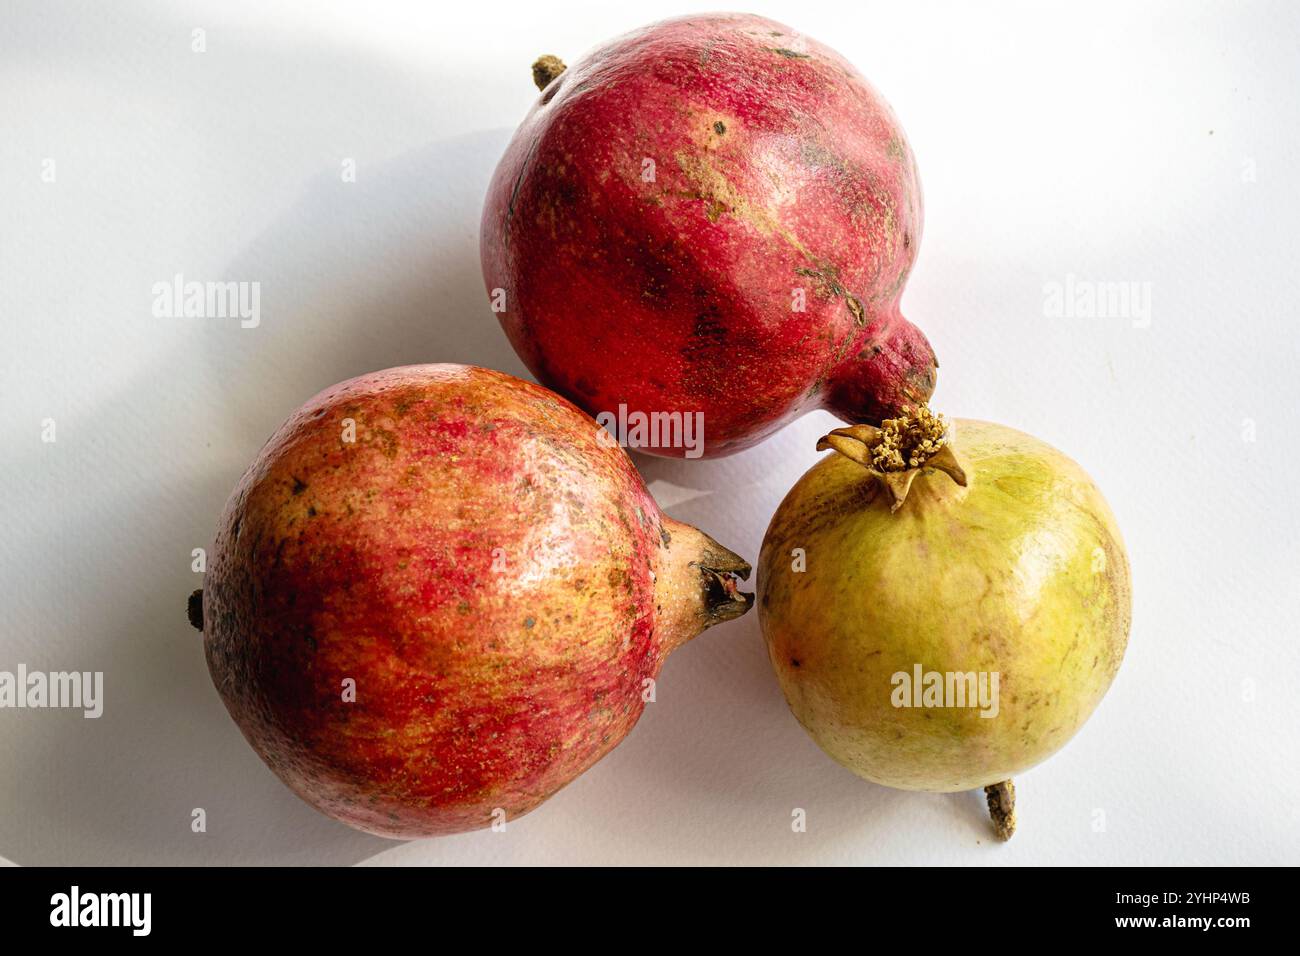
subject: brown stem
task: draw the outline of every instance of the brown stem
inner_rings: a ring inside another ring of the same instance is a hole
[[[1016,828],[1015,801],[1015,790],[1013,781],[1009,780],[984,787],[990,816],[998,839],[1004,842],[1010,839]]]
[[[187,610],[188,620],[195,629],[202,631],[204,626],[203,603],[203,589],[197,589],[188,597]]]
[[[565,71],[566,65],[557,57],[547,54],[538,58],[532,66],[533,80],[539,90],[543,90],[556,78]]]

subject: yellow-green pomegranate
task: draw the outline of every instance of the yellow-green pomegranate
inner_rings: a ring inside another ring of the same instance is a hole
[[[1015,830],[1013,777],[1059,750],[1086,721],[1112,682],[1126,647],[1132,601],[1128,562],[1114,518],[1097,488],[1077,464],[1048,445],[1013,428],[961,419],[950,426],[923,407],[912,415],[871,426],[841,428],[822,439],[817,448],[835,450],[801,477],[774,515],[760,554],[757,585],[763,635],[786,700],[803,727],[830,756],[867,780],[900,789],[949,792],[985,787],[997,834],[1005,840]]]

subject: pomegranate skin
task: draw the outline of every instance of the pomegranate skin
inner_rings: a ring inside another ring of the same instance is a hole
[[[922,235],[922,194],[910,146],[889,107],[854,68],[834,51],[764,17],[723,14],[667,20],[612,40],[551,81],[517,131],[491,181],[481,226],[481,259],[487,289],[513,347],[539,380],[593,413],[703,412],[705,456],[725,455],[749,447],[804,412],[823,407],[852,422],[874,422],[930,398],[937,366],[928,340],[901,314],[898,303]],[[681,458],[682,450],[649,443],[644,451]]]
[[[394,838],[448,834],[513,819],[538,805],[613,748],[632,728],[644,708],[643,693],[669,651],[709,625],[745,612],[752,598],[734,593],[734,574],[748,575],[748,565],[701,533],[662,515],[624,451],[598,438],[599,427],[563,398],[503,373],[454,364],[390,369],[335,385],[305,404],[267,442],[232,494],[220,522],[200,604],[205,652],[213,682],[249,743],[291,788],[314,807],[355,828]]]

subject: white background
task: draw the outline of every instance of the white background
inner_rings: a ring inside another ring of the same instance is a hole
[[[224,499],[263,441],[300,402],[334,381],[389,365],[458,360],[524,373],[487,306],[478,268],[477,231],[482,193],[509,134],[535,98],[528,66],[543,51],[566,58],[647,21],[697,8],[568,3],[7,3],[0,38],[0,669],[103,670],[107,687],[102,719],[65,711],[0,710],[0,855],[19,863],[1227,863],[1300,862],[1298,527],[1296,264],[1300,7],[1288,4],[991,4],[752,2],[749,6],[838,48],[890,99],[914,145],[925,189],[926,231],[903,305],[941,355],[937,410],[1016,425],[1066,450],[1091,472],[1112,503],[1132,555],[1136,609],[1128,657],[1107,699],[1074,742],[1018,781],[1021,830],[1007,846],[992,844],[981,794],[905,794],[865,783],[825,758],[786,711],[752,615],[706,633],[667,661],[654,705],[614,754],[508,831],[399,844],[353,832],[302,805],[248,749],[208,681],[199,638],[184,620],[192,548],[209,545]],[[739,457],[687,464],[638,459],[664,507],[754,560],[768,519],[832,420],[819,412]],[[260,281],[263,323],[152,317],[151,286],[180,272],[190,279]],[[1048,318],[1043,286],[1066,280],[1151,283],[1152,320]],[[207,810],[207,833],[190,831],[194,807]],[[807,833],[791,832],[792,809],[807,811]],[[207,52],[192,52],[192,29],[206,29]],[[357,182],[342,182],[344,159],[356,159]],[[55,419],[57,442],[41,442],[44,419]]]

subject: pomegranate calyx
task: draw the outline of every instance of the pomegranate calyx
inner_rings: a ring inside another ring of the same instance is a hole
[[[533,81],[539,90],[543,90],[556,78],[566,70],[566,66],[559,58],[548,54],[539,57],[532,66]]]
[[[753,606],[754,594],[738,591],[738,584],[749,577],[751,567],[745,562],[742,569],[732,570],[698,566],[704,580],[705,592],[703,614],[708,626],[724,622],[742,616]]]
[[[664,655],[706,629],[741,616],[752,607],[755,595],[737,590],[739,582],[748,578],[752,569],[748,562],[696,528],[675,521],[665,516],[663,520],[667,555],[655,584],[657,603],[664,613],[661,622]]]
[[[754,595],[738,591],[739,582],[748,579],[752,570],[751,565],[738,555],[719,544],[710,536],[700,533],[697,555],[689,564],[700,573],[703,589],[702,615],[706,627],[739,617],[752,607]]]
[[[837,429],[818,440],[817,451],[832,449],[866,468],[881,484],[889,495],[891,512],[896,512],[903,504],[915,478],[922,468],[932,468],[947,474],[958,486],[967,486],[967,470],[952,447],[950,430],[942,416],[934,415],[925,405],[896,418],[884,420],[881,427],[862,424]]]

